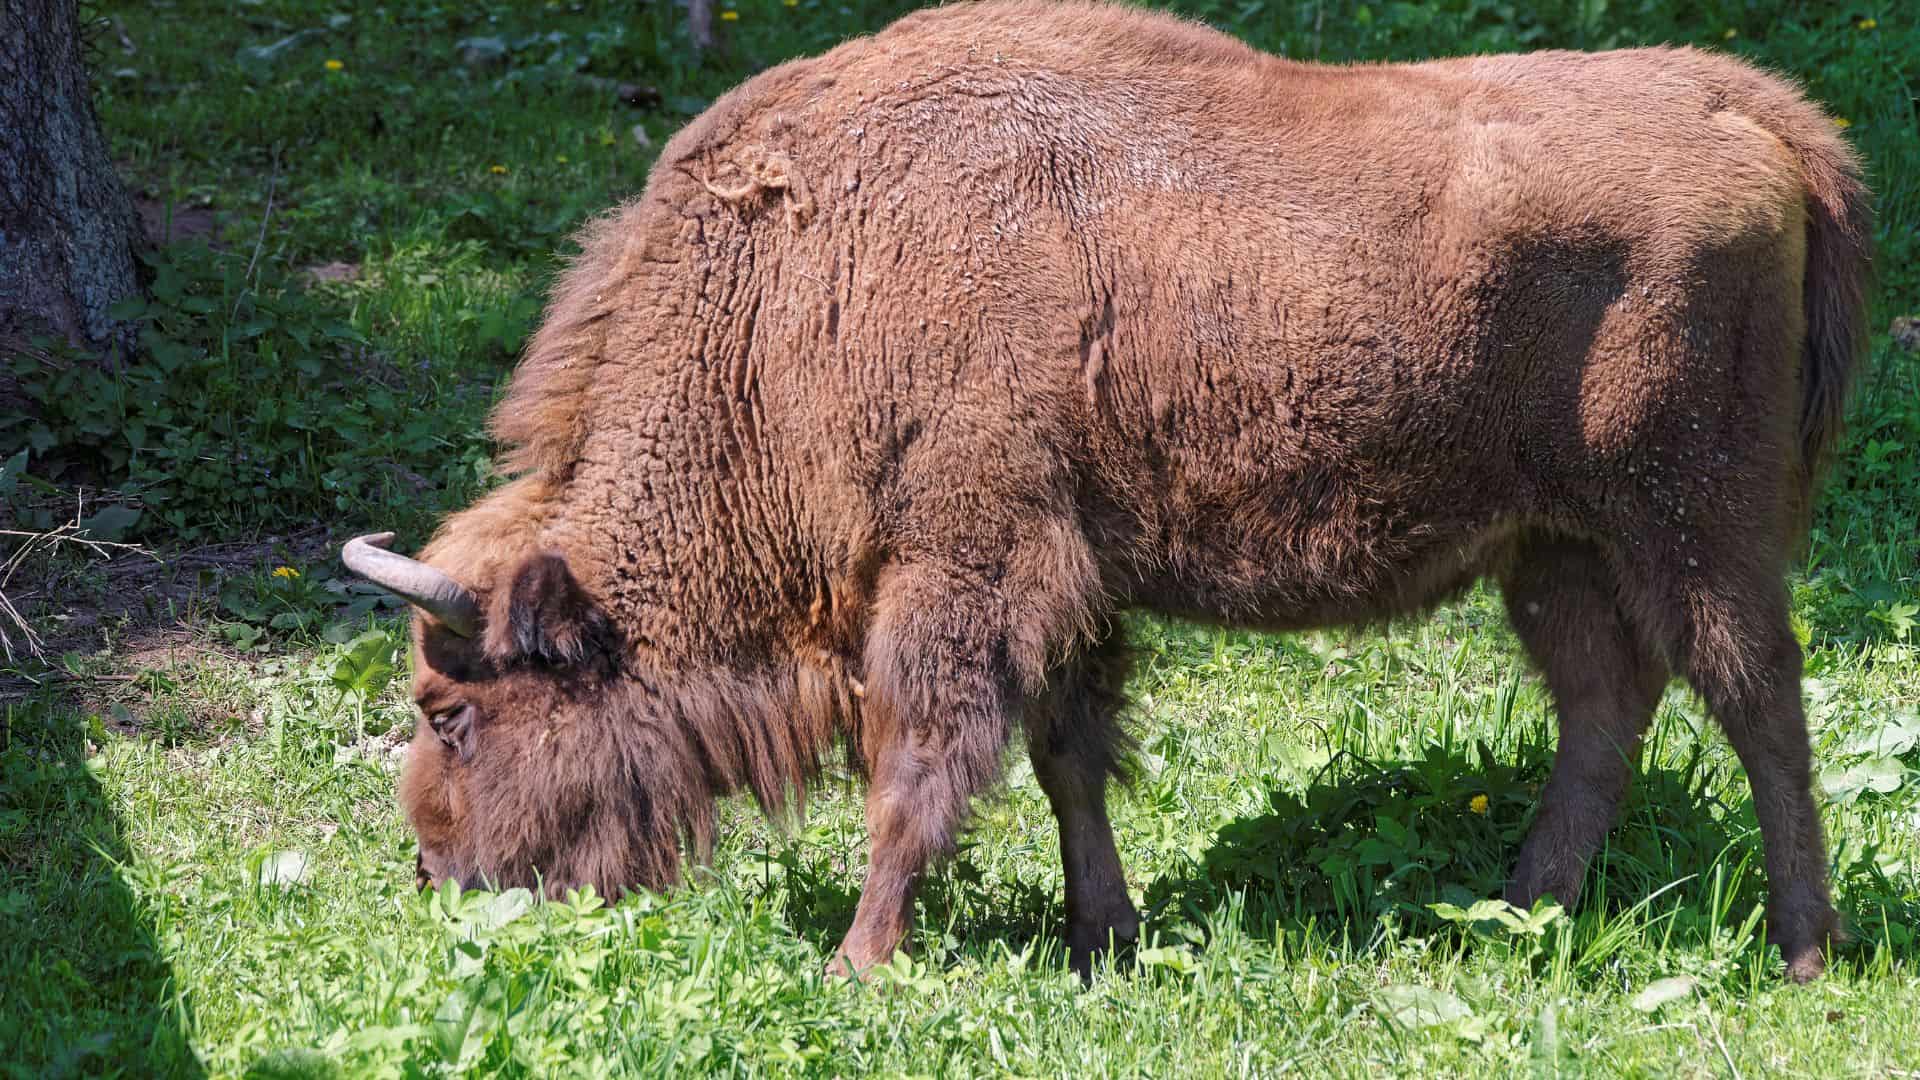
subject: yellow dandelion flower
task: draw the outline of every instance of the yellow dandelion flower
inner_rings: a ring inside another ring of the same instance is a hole
[[[324,63],[325,70],[332,72],[338,72],[344,70],[344,64],[341,60],[335,59],[327,59]]]
[[[1877,28],[1877,20],[1870,17],[1859,19],[1855,24],[1858,30],[1869,31]]]
[[[1835,116],[1832,121],[1833,125],[1837,128],[1845,129],[1850,127],[1852,122],[1849,118],[1842,116]]]
[[[731,22],[739,20],[738,10],[728,9],[720,12],[720,17],[722,21]]]
[[[301,575],[299,571],[289,566],[280,566],[272,572],[272,577],[283,579],[292,579],[297,578]]]
[[[1489,798],[1484,794],[1479,794],[1470,799],[1469,808],[1474,814],[1483,815],[1487,814],[1489,807]]]
[[[1723,31],[1722,36],[1724,40],[1732,40],[1738,37],[1738,29],[1730,27]]]
[[[508,171],[506,166],[499,164],[494,164],[489,167],[489,173],[496,175],[505,175]]]

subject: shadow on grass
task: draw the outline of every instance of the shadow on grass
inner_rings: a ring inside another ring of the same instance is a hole
[[[1268,811],[1226,824],[1197,863],[1150,883],[1145,895],[1148,930],[1179,922],[1205,927],[1236,911],[1240,930],[1263,940],[1282,934],[1355,950],[1371,948],[1391,922],[1400,936],[1452,932],[1428,905],[1445,901],[1464,908],[1481,899],[1500,896],[1551,764],[1551,746],[1530,743],[1503,761],[1486,748],[1427,747],[1417,758],[1376,762],[1339,759],[1302,792],[1271,791]],[[1744,776],[1706,765],[1698,754],[1682,766],[1640,769],[1607,846],[1590,869],[1576,917],[1586,929],[1579,936],[1618,941],[1597,928],[1626,920],[1665,946],[1722,949],[1764,902],[1761,844]],[[1000,942],[1017,952],[1036,942],[1056,946],[1065,921],[1060,896],[1032,882],[986,882],[964,850],[923,889],[924,935],[946,930],[952,938]],[[1840,869],[1837,891],[1852,941],[1841,946],[1836,958],[1864,967],[1913,959],[1920,906],[1911,890],[1879,873],[1869,852]],[[830,953],[850,925],[858,895],[858,879],[790,853],[786,858],[787,920],[797,934]]]
[[[1298,794],[1273,790],[1268,812],[1236,820],[1218,831],[1213,845],[1188,872],[1162,877],[1146,890],[1148,922],[1184,919],[1201,926],[1238,904],[1241,930],[1264,939],[1283,933],[1359,949],[1376,940],[1388,920],[1403,934],[1431,934],[1447,925],[1428,906],[1443,901],[1460,907],[1501,895],[1552,760],[1549,746],[1525,745],[1511,764],[1498,762],[1483,745],[1472,752],[1430,746],[1416,759],[1375,762],[1353,759]],[[1713,945],[1765,904],[1761,842],[1744,776],[1713,772],[1697,754],[1681,768],[1639,769],[1607,846],[1589,869],[1576,917],[1628,918],[1652,929],[1664,944]],[[1863,967],[1915,956],[1914,919],[1920,912],[1912,893],[1880,874],[1869,853],[1840,870],[1841,915],[1854,936],[1836,954]]]
[[[0,927],[0,1045],[8,1048],[0,1063],[0,1073],[13,1076],[198,1076],[204,1074],[185,1037],[185,997],[118,868],[128,863],[128,851],[116,816],[87,765],[87,735],[45,694],[0,705]]]
[[[990,882],[969,857],[964,842],[959,852],[926,879],[919,892],[921,915],[912,938],[917,943],[933,938],[1003,943],[1016,954],[1035,942],[1054,942],[1064,931],[1065,916],[1061,898],[1048,887],[1028,881]],[[836,869],[791,847],[772,858],[784,868],[779,887],[786,893],[783,919],[796,935],[830,956],[851,927],[863,880],[859,872]]]
[[[1269,941],[1280,934],[1362,952],[1374,946],[1392,922],[1396,936],[1457,933],[1428,906],[1443,901],[1460,907],[1501,895],[1551,765],[1552,745],[1534,742],[1498,758],[1486,747],[1428,747],[1416,758],[1372,762],[1351,756],[1338,759],[1302,792],[1271,791],[1268,810],[1226,824],[1197,863],[1151,882],[1145,896],[1146,932],[1183,922],[1206,929],[1231,912],[1242,932]],[[1765,901],[1762,848],[1745,777],[1696,753],[1685,765],[1637,770],[1618,824],[1588,873],[1582,898],[1575,910],[1577,946],[1590,962],[1604,961],[1600,944],[1638,938],[1662,947],[1726,950]],[[1016,953],[1037,943],[1061,965],[1065,913],[1056,890],[1028,881],[987,881],[963,849],[923,886],[918,938],[1000,943]],[[1920,902],[1913,889],[1880,873],[1871,852],[1855,852],[1836,874],[1838,905],[1852,938],[1836,950],[1836,959],[1864,970],[1915,959]],[[830,954],[853,921],[860,877],[789,848],[774,859],[784,866],[785,918],[796,934]]]

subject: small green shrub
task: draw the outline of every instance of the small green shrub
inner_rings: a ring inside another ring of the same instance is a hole
[[[346,642],[366,627],[368,616],[377,610],[387,612],[405,608],[405,602],[358,578],[318,568],[303,571],[289,565],[226,579],[220,589],[221,633],[229,642],[244,650],[265,649],[280,635],[302,639],[320,638],[335,643]]]
[[[144,508],[141,529],[178,538],[223,534],[255,526],[299,526],[347,515],[365,518],[371,505],[408,505],[429,491],[457,501],[486,478],[487,447],[478,422],[485,394],[462,399],[377,353],[334,306],[313,299],[264,263],[254,267],[202,247],[174,247],[149,257],[150,297],[121,304],[115,314],[139,324],[140,357],[126,365],[110,365],[45,343],[7,358],[13,377],[31,412],[0,422],[0,456],[32,450],[38,475],[54,481],[109,486]]]

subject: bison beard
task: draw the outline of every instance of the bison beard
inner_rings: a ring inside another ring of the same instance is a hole
[[[715,797],[745,787],[772,813],[794,808],[836,744],[867,778],[871,865],[837,969],[855,973],[890,956],[908,932],[915,891],[1020,732],[1059,824],[1073,965],[1137,931],[1103,801],[1127,748],[1117,720],[1127,664],[1115,617],[1129,607],[1273,629],[1368,622],[1419,610],[1492,576],[1559,709],[1559,752],[1508,896],[1573,900],[1614,816],[1655,701],[1674,675],[1699,690],[1746,767],[1765,844],[1771,934],[1795,979],[1814,977],[1834,929],[1784,577],[1807,523],[1813,480],[1836,432],[1860,339],[1870,211],[1854,160],[1824,115],[1785,83],[1726,57],[1673,48],[1325,69],[1266,56],[1188,22],[1124,8],[1017,1],[923,11],[870,38],[765,72],[721,100],[667,145],[642,197],[590,228],[493,423],[517,480],[448,521],[419,561],[351,543],[348,563],[416,604],[415,694],[423,715],[400,795],[420,839],[422,877],[617,889],[676,883],[683,848],[707,856]]]

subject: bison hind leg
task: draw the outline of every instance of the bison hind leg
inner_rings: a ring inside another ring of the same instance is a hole
[[[1599,549],[1585,541],[1540,536],[1525,541],[1500,581],[1510,620],[1549,688],[1557,709],[1559,736],[1555,762],[1507,890],[1508,901],[1525,908],[1549,894],[1567,906],[1577,902],[1590,860],[1603,843],[1625,794],[1642,737],[1669,677],[1667,666],[1650,650],[1622,606],[1615,576]]]
[[[1049,690],[1028,709],[1026,719],[1028,750],[1037,778],[1057,819],[1066,886],[1067,942],[1069,964],[1084,979],[1090,978],[1095,958],[1106,949],[1130,946],[1138,937],[1139,916],[1129,896],[1106,805],[1107,782],[1123,774],[1130,743],[1119,722],[1128,657],[1121,634],[1116,630],[1095,649],[1065,666]]]
[[[1839,921],[1830,901],[1825,844],[1812,789],[1811,745],[1801,699],[1802,651],[1791,627],[1783,557],[1753,559],[1750,544],[1702,544],[1703,554],[1669,575],[1669,609],[1677,615],[1670,655],[1725,733],[1747,775],[1763,843],[1768,882],[1768,934],[1781,949],[1790,978],[1804,983],[1824,972],[1826,947],[1839,935]]]

